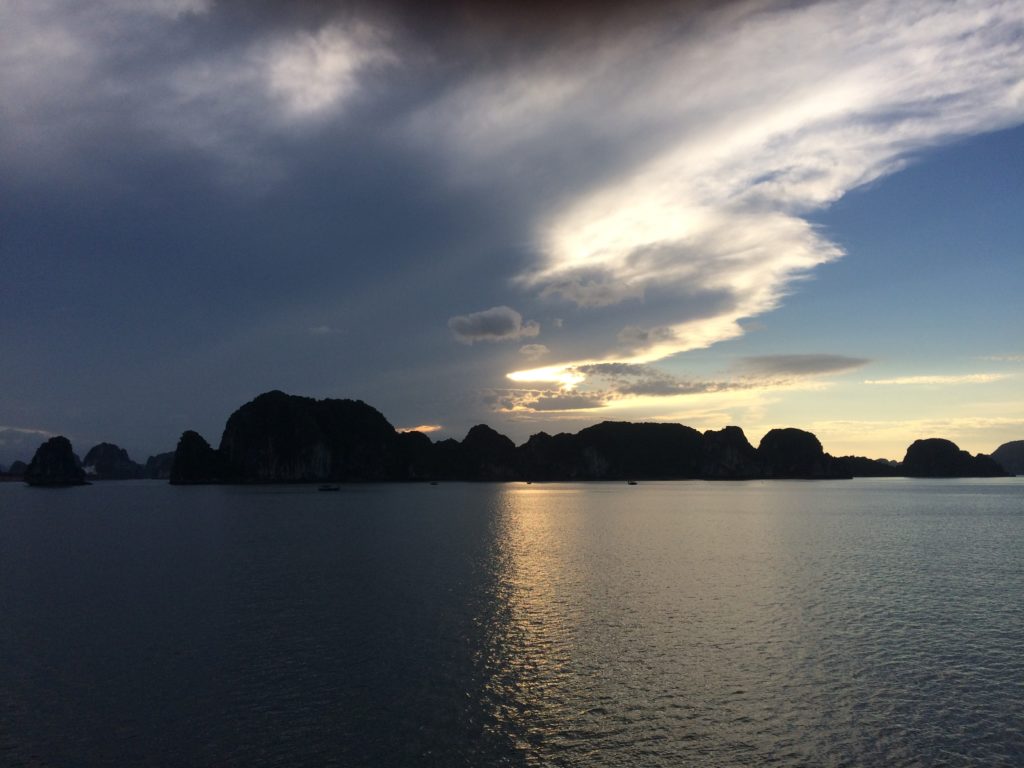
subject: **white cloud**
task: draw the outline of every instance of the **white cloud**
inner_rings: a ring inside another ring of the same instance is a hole
[[[447,325],[457,340],[466,344],[472,344],[479,341],[491,342],[512,340],[527,337],[536,337],[541,329],[536,321],[524,321],[520,313],[508,306],[497,306],[486,310],[450,318]]]
[[[279,103],[286,117],[293,119],[308,119],[331,113],[357,92],[359,72],[370,66],[394,61],[394,57],[386,47],[378,30],[365,24],[354,24],[350,28],[332,24],[313,33],[300,32],[272,44],[261,55],[262,76],[268,91]]]
[[[1008,374],[986,373],[953,375],[923,375],[869,380],[865,380],[864,384],[875,385],[949,385],[979,383],[990,383],[1008,378]]]
[[[562,169],[566,136],[595,142],[613,155],[589,178],[574,167],[562,187],[553,170],[544,177],[555,203],[536,219],[537,265],[520,275],[520,284],[547,298],[566,300],[595,311],[658,291],[678,297],[681,309],[690,297],[725,296],[695,316],[683,313],[654,336],[624,352],[609,338],[604,355],[565,361],[566,367],[604,360],[650,362],[742,335],[740,321],[775,309],[800,278],[844,253],[803,218],[857,187],[902,168],[919,151],[967,135],[1006,127],[1024,121],[1024,4],[994,0],[936,3],[924,0],[839,0],[808,4],[741,3],[707,16],[692,35],[680,37],[672,23],[634,33],[587,51],[560,52],[461,84],[413,121],[412,132],[449,150],[455,175],[516,183],[526,167]]]

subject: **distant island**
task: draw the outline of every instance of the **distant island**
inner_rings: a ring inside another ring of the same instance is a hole
[[[174,484],[461,480],[470,481],[547,481],[721,479],[837,479],[857,477],[996,477],[1010,474],[987,455],[972,456],[945,439],[918,440],[909,447],[902,465],[855,456],[835,457],[825,453],[819,440],[810,432],[792,428],[770,430],[755,449],[738,426],[702,432],[680,424],[605,421],[572,434],[538,432],[520,446],[483,423],[472,428],[461,442],[451,439],[435,442],[420,432],[398,432],[377,409],[359,400],[313,399],[272,390],[239,407],[229,418],[217,449],[193,430],[183,433],[174,455],[169,481]]]
[[[126,451],[108,442],[92,447],[82,462],[65,437],[54,437],[42,444],[28,465],[16,461],[2,477],[40,486],[68,486],[99,480],[149,478],[169,480],[173,484],[208,484],[433,481],[513,481],[838,479],[858,477],[995,477],[1012,475],[1024,469],[1024,440],[1004,444],[991,456],[970,454],[946,439],[931,438],[913,442],[901,463],[855,456],[831,457],[814,434],[792,427],[768,431],[755,449],[737,425],[703,432],[681,424],[606,421],[571,434],[538,432],[520,446],[483,423],[472,428],[462,441],[448,439],[435,442],[422,432],[398,432],[377,409],[359,400],[308,398],[271,390],[240,407],[229,417],[217,449],[194,431],[183,432],[175,451],[151,456],[143,466],[132,461]]]

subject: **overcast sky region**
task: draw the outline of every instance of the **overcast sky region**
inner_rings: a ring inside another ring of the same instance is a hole
[[[681,422],[703,430],[737,423],[755,444],[769,428],[790,425],[814,431],[830,453],[900,458],[913,438],[941,436],[983,453],[1024,435],[1024,7],[1022,0],[877,0],[817,2],[566,2],[272,2],[268,0],[6,0],[0,3],[0,464],[28,458],[46,436],[65,433],[81,454],[100,440],[119,443],[138,461],[173,448],[183,429],[196,429],[216,445],[230,411],[263,391],[364,399],[400,428],[428,427],[433,438],[461,437],[482,421],[521,442],[536,431],[571,431],[607,419]]]

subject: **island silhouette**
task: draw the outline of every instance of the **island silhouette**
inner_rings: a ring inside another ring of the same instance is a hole
[[[150,457],[145,466],[135,463],[116,444],[100,443],[79,460],[66,437],[54,437],[42,444],[29,465],[17,467],[28,485],[61,486],[81,484],[93,479],[167,478],[172,484],[317,483],[427,481],[515,481],[837,479],[860,477],[999,477],[1013,474],[1011,468],[984,454],[971,455],[948,440],[932,438],[912,442],[901,463],[855,456],[835,457],[825,452],[815,434],[795,428],[771,429],[754,448],[737,425],[703,432],[681,424],[605,421],[573,433],[536,433],[520,446],[485,424],[473,426],[461,442],[451,438],[435,442],[419,431],[397,431],[379,411],[361,400],[309,398],[275,390],[260,395],[230,414],[217,449],[195,431],[184,431],[174,451]],[[996,452],[1015,462],[1022,440],[1002,445]]]

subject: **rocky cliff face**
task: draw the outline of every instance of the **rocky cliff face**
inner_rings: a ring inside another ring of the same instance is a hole
[[[143,476],[143,468],[138,464],[130,459],[127,451],[111,443],[102,443],[95,446],[88,451],[83,462],[83,467],[88,475],[93,475],[99,479],[136,479]]]
[[[1014,475],[1024,475],[1024,440],[1010,441],[1000,446],[991,454],[991,458],[1007,472]]]
[[[820,479],[849,477],[823,449],[816,436],[809,432],[793,428],[772,429],[763,438],[757,450],[765,478]]]
[[[854,456],[844,456],[835,458],[836,464],[844,475],[851,477],[893,477],[902,475],[898,465],[894,465],[886,461]]]
[[[182,434],[176,449],[170,474],[170,484],[198,484],[220,482],[226,479],[220,456],[201,435],[193,431],[187,431]]]
[[[175,452],[167,452],[148,457],[143,470],[143,477],[150,479],[169,479],[173,467]]]
[[[916,441],[909,447],[902,463],[902,473],[910,477],[991,477],[1004,476],[1009,474],[989,456],[982,455],[972,456],[947,439],[931,438]]]
[[[405,479],[407,468],[402,465],[403,452],[399,437],[390,423],[376,410],[361,401],[304,398],[275,391],[260,396],[240,408],[229,418],[222,437],[219,452],[227,477],[241,481],[263,482],[364,481]]]
[[[757,451],[747,440],[741,428],[734,426],[728,426],[720,430],[704,432],[701,447],[699,472],[701,477],[712,479],[746,479],[760,477],[762,473],[761,466]]]
[[[461,449],[467,472],[466,478],[476,480],[492,480],[497,481],[518,479],[521,475],[516,447],[512,440],[486,425],[481,424],[472,427],[461,443]]]
[[[580,431],[576,436],[577,446],[581,454],[584,479],[659,479],[699,477],[700,449],[703,436],[697,431],[681,424],[659,423],[636,423],[607,421]]]
[[[24,461],[16,460],[7,468],[6,472],[9,477],[16,478],[23,477],[26,471],[28,466]]]
[[[61,435],[49,439],[39,447],[25,471],[24,479],[30,486],[66,486],[86,484],[84,472],[69,440]]]

